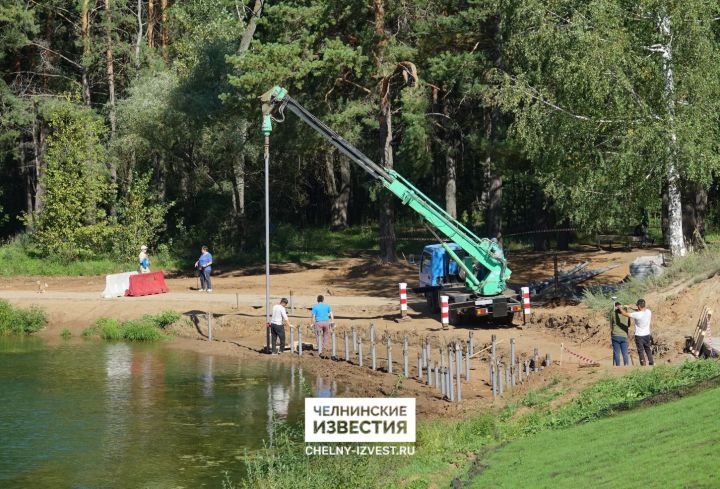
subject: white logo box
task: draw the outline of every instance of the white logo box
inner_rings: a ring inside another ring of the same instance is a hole
[[[365,443],[369,442],[392,443],[416,442],[416,402],[415,398],[305,398],[305,442],[338,442]]]

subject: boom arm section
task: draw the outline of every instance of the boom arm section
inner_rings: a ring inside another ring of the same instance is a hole
[[[478,294],[489,296],[501,294],[505,290],[506,282],[511,274],[499,244],[486,238],[480,238],[460,222],[455,219],[407,180],[394,170],[377,165],[359,150],[329,128],[288,95],[286,90],[276,86],[261,97],[263,104],[263,132],[268,136],[272,129],[273,114],[279,114],[281,118],[275,121],[283,121],[285,107],[290,110],[364,170],[419,214],[433,227],[449,239],[457,244],[483,268],[477,273],[469,269],[466,263],[453,252],[449,254],[465,272],[465,280],[467,288]]]

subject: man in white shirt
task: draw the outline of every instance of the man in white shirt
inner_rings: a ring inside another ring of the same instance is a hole
[[[280,348],[280,353],[284,352],[285,344],[285,325],[290,326],[285,306],[289,303],[286,298],[282,298],[280,302],[273,306],[271,322],[269,326],[271,330],[271,336],[272,354],[278,354],[276,347],[276,339],[279,338]]]
[[[652,340],[650,327],[651,323],[652,314],[650,310],[646,308],[646,304],[644,299],[640,299],[636,302],[637,310],[633,312],[629,312],[629,306],[623,306],[619,311],[622,315],[633,319],[635,324],[635,341],[638,352],[639,359],[641,365],[645,366],[645,354],[647,355],[648,365],[653,367],[654,361],[651,349],[651,344]]]

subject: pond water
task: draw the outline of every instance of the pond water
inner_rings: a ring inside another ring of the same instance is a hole
[[[311,377],[298,366],[266,361],[251,362],[151,345],[76,340],[50,345],[37,338],[0,337],[0,488],[176,488],[221,487],[226,472],[231,480],[237,482],[244,473],[243,456],[273,439],[273,415],[294,424],[302,412],[304,395],[330,396],[335,387],[321,378]]]

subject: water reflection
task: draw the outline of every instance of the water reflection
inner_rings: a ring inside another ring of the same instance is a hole
[[[105,414],[103,441],[103,456],[107,459],[114,459],[122,455],[128,442],[126,435],[127,431],[128,418],[131,406],[131,385],[133,352],[129,345],[123,343],[107,344],[105,351],[105,366],[106,378],[104,415]]]
[[[304,395],[328,396],[336,392],[334,382],[307,375],[300,365],[288,365],[275,362],[249,362],[236,359],[167,349],[154,345],[77,341],[53,347],[7,342],[0,342],[0,446],[0,488],[43,487],[219,487],[225,470],[233,480],[241,479],[244,468],[240,461],[245,451],[259,448],[274,436],[272,419],[279,418],[294,424],[302,413]]]

